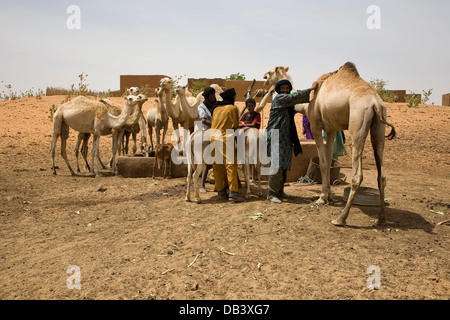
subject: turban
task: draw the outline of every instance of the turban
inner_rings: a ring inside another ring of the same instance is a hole
[[[283,85],[288,85],[290,89],[289,91],[292,91],[293,88],[291,82],[289,80],[285,79],[281,80],[276,83],[275,90],[279,95],[280,91],[280,87]]]
[[[205,99],[207,99],[211,94],[215,94],[215,92],[216,92],[214,88],[210,87],[206,87],[203,92],[202,94]]]

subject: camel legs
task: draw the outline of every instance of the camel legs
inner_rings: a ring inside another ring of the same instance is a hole
[[[332,152],[333,148],[333,144],[336,132],[327,132],[327,143],[324,143],[321,130],[315,130],[313,133],[317,148],[318,152],[320,169],[321,173],[322,181],[322,192],[319,198],[316,202],[316,204],[322,205],[333,201],[332,196],[330,184],[330,172]]]
[[[80,173],[81,171],[79,165],[79,150],[81,142],[83,141],[83,146],[84,144],[84,140],[86,139],[86,135],[82,133],[79,133],[77,137],[77,139],[75,149],[74,151],[76,159],[77,173]],[[82,153],[82,155],[86,162],[86,158],[84,154],[83,153],[83,147],[81,151]]]
[[[161,129],[159,125],[156,125],[155,129],[156,141],[156,146],[157,146],[161,143],[160,138],[160,129]]]
[[[68,160],[66,148],[66,144],[69,134],[69,129],[68,125],[64,122],[62,122],[61,127],[61,154],[72,175],[76,175],[72,168],[71,168],[70,164]]]
[[[135,132],[130,133],[132,134],[133,144],[133,154],[136,154],[137,150],[137,133]]]
[[[256,169],[256,173],[258,182],[258,196],[261,197],[262,197],[263,193],[262,194],[261,177],[261,165],[258,161],[258,164],[254,165],[254,172]]]
[[[110,166],[112,169],[112,173],[115,174],[116,172],[116,160],[115,162],[117,150],[119,147],[119,141],[120,131],[114,130],[112,132],[112,156],[110,160]]]
[[[350,209],[355,196],[357,191],[361,184],[363,180],[362,162],[362,158],[364,147],[365,141],[368,134],[370,123],[363,123],[357,128],[352,127],[352,122],[350,122],[349,131],[352,138],[352,176],[351,187],[348,199],[346,204],[344,208],[338,218],[332,221],[331,223],[338,226],[342,226],[346,225],[346,220],[349,214]],[[332,140],[328,140],[331,142]],[[359,118],[362,119],[363,117]]]
[[[164,144],[165,142],[165,138],[168,127],[167,124],[163,126],[163,132],[162,139],[161,143]]]
[[[384,225],[387,223],[386,219],[385,208],[385,204],[384,200],[385,196],[386,176],[384,170],[383,161],[383,157],[385,138],[385,126],[381,122],[377,120],[372,125],[370,130],[371,140],[374,152],[374,157],[376,162],[378,175],[378,179],[377,179],[380,196],[380,209],[378,217],[377,225]]]
[[[187,201],[191,201],[190,196],[190,189],[192,180],[192,176],[193,164],[188,164],[187,173],[187,188],[185,200]]]
[[[202,174],[203,170],[203,168],[207,165],[203,162],[200,164],[198,164],[193,174],[193,183],[195,194],[196,201],[197,203],[201,203],[200,193],[200,189],[199,185],[200,175]]]
[[[148,132],[150,140],[151,149],[152,151],[155,150],[153,140],[153,128],[149,123],[148,128]]]
[[[91,168],[90,175],[95,175],[96,177],[99,176],[99,152],[100,136],[94,134],[92,151],[91,152]],[[95,164],[94,162],[95,160]]]

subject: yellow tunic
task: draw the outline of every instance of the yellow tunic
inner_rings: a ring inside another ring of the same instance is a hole
[[[236,152],[235,154],[235,158],[232,164],[227,163],[226,158],[226,144],[227,138],[226,129],[237,129],[239,126],[239,112],[237,107],[233,105],[225,105],[223,106],[219,106],[215,108],[213,113],[211,129],[216,129],[222,131],[223,143],[223,164],[213,163],[213,167],[216,191],[221,191],[225,189],[227,185],[231,191],[239,192],[239,182],[237,168]],[[212,136],[212,141],[215,139]],[[234,139],[232,140],[234,145]]]

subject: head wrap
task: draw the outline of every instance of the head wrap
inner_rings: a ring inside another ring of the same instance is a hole
[[[218,106],[229,105],[234,105],[235,101],[236,92],[234,88],[230,88],[219,94],[222,97],[223,101],[218,101]]]
[[[246,107],[248,105],[246,104],[253,103],[256,107],[256,101],[252,98],[247,99],[245,102]]]
[[[210,87],[206,87],[203,92],[202,94],[205,99],[207,99],[211,94],[215,94],[215,92],[216,92],[214,88]]]
[[[283,85],[288,85],[290,89],[289,91],[292,91],[293,88],[291,82],[289,80],[285,79],[281,80],[276,83],[275,90],[279,95],[280,93],[280,87]]]

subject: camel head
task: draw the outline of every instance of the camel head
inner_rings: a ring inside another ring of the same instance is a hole
[[[176,94],[181,95],[186,95],[187,91],[188,93],[188,88],[187,84],[178,84],[174,86],[174,90]]]
[[[170,90],[170,89],[172,85],[173,81],[171,78],[165,77],[160,80],[161,89],[164,90]]]
[[[263,78],[266,79],[265,84],[266,85],[274,85],[279,81],[283,79],[289,79],[289,77],[287,74],[289,67],[278,66],[274,68],[265,73]]]
[[[157,96],[158,97],[162,98],[161,97],[163,93],[163,91],[161,87],[159,87],[155,89],[155,92]]]
[[[148,102],[148,97],[146,95],[142,94],[138,94],[138,97],[142,100],[140,101],[142,104],[145,103],[147,100]]]
[[[128,89],[127,90],[128,95],[132,95],[136,96],[140,93],[140,89],[137,87],[132,87]]]
[[[142,101],[142,99],[141,95],[136,95],[138,96],[133,95],[129,95],[125,97],[124,97],[126,101],[127,105],[132,106],[136,105],[137,104]]]

